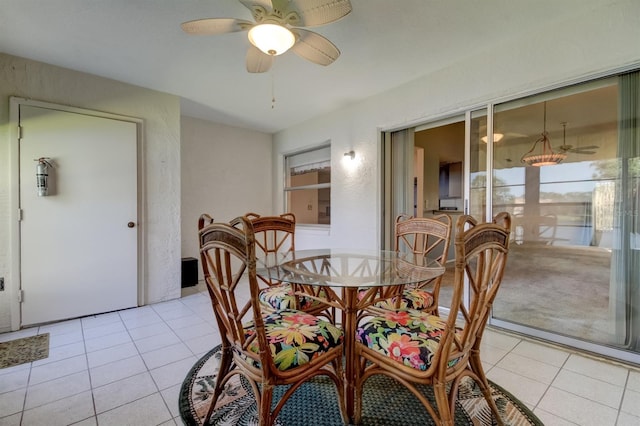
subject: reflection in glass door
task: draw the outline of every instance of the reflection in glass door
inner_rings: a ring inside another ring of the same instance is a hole
[[[639,217],[640,201],[640,82],[637,72],[594,81],[495,105],[441,122],[433,122],[416,129],[415,134],[431,135],[439,141],[465,140],[463,199],[464,210],[480,221],[486,221],[496,212],[507,211],[513,215],[512,242],[503,283],[494,305],[490,324],[620,359],[640,363],[640,222]],[[385,168],[384,203],[386,230],[385,248],[390,245],[391,214],[411,207],[406,201],[412,182],[407,174],[414,142],[413,128],[398,132],[387,132],[383,152]],[[438,185],[429,185],[427,177],[449,161],[428,157],[435,149],[425,145],[425,213],[442,207],[442,197],[434,196]],[[451,138],[435,133],[447,129],[461,129],[464,124],[464,135]],[[440,307],[446,307],[450,298],[446,282],[440,292]],[[392,202],[401,195],[405,201],[399,204]],[[439,207],[431,207],[430,200],[438,200]]]
[[[486,222],[487,214],[487,160],[488,156],[487,149],[490,148],[487,127],[488,122],[487,118],[486,109],[471,112],[470,117],[469,146],[468,160],[469,166],[469,179],[468,209],[467,213],[471,215],[477,220],[481,222]],[[494,140],[501,138],[494,135]]]
[[[638,214],[640,204],[638,194],[640,131],[637,126],[640,108],[639,74],[635,73],[571,87],[494,106],[494,132],[503,136],[493,144],[492,212],[509,211],[513,216],[512,243],[502,287],[494,305],[492,323],[515,329],[566,343],[629,360],[638,361],[637,321],[640,240]]]

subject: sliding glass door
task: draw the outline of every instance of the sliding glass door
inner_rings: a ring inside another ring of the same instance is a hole
[[[382,153],[385,165],[384,192],[383,196],[386,228],[384,246],[391,244],[392,221],[394,214],[411,207],[412,175],[409,171],[413,146],[425,147],[424,173],[424,214],[437,213],[444,207],[454,206],[453,215],[465,212],[484,222],[497,212],[508,211],[513,217],[511,250],[502,287],[495,302],[490,324],[619,359],[640,363],[640,194],[640,80],[636,72],[593,81],[477,109],[459,116],[409,129],[385,133]],[[463,179],[461,199],[444,197],[429,179],[453,161],[462,161]],[[448,149],[454,145],[462,148],[463,160],[449,158]],[[450,298],[446,282],[441,293],[440,305],[445,308]]]
[[[638,156],[640,141],[638,124],[640,101],[637,73],[574,86],[527,98],[496,105],[493,111],[494,132],[501,135],[501,139],[493,144],[491,204],[493,212],[508,211],[513,215],[512,243],[503,285],[494,305],[492,323],[591,350],[630,360],[637,360],[638,308],[638,251],[640,247],[638,229]]]
[[[479,221],[485,222],[491,213],[487,208],[487,204],[488,184],[492,183],[487,181],[488,166],[492,158],[491,153],[487,151],[494,146],[488,142],[490,133],[487,127],[489,122],[486,108],[471,112],[466,116],[469,123],[469,140],[467,154],[469,167],[468,174],[468,186],[469,190],[466,198],[468,207],[467,212]]]

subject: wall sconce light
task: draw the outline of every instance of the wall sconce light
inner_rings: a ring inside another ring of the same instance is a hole
[[[351,151],[344,153],[344,157],[348,157],[351,161],[352,160],[355,158],[355,153],[352,149]]]

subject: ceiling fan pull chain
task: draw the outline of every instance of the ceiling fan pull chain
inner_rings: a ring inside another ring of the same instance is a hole
[[[275,87],[274,80],[274,71],[272,67],[271,72],[271,84],[272,100],[271,109],[274,109],[275,107],[275,92],[274,85]]]

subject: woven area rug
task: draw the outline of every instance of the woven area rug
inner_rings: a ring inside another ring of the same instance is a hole
[[[0,343],[0,368],[6,368],[34,361],[47,358],[49,354],[49,333],[8,341]]]
[[[384,376],[378,375],[371,378],[365,383],[363,407],[363,425],[388,426],[435,425],[424,408],[411,393],[398,383]],[[335,388],[332,382],[326,378],[318,377],[301,386],[284,406],[278,418],[277,424],[283,426],[301,425],[308,426],[321,426],[342,425]],[[214,386],[220,358],[219,345],[201,358],[193,367],[185,379],[180,392],[179,403],[181,416],[186,425],[200,426],[208,409]],[[236,376],[227,386],[212,418],[212,425],[258,425],[255,400],[248,384]],[[491,414],[481,393],[473,381],[469,378],[461,388],[456,409],[455,424],[462,426],[471,425],[475,426],[492,425]],[[493,394],[505,425],[543,425],[538,418],[519,401],[503,389],[492,383]],[[286,388],[277,387],[273,400],[278,400]],[[429,388],[424,387],[424,394],[431,395]]]

